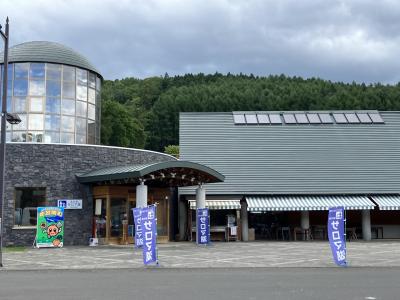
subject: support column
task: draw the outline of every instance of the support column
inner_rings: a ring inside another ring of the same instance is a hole
[[[196,243],[198,243],[199,236],[197,220],[197,209],[202,209],[206,208],[206,191],[204,186],[201,185],[200,184],[196,190]]]
[[[185,236],[187,225],[187,220],[188,216],[187,212],[187,208],[185,204],[186,199],[185,201],[179,201],[179,240],[181,241],[185,240]]]
[[[204,186],[200,185],[196,190],[196,209],[203,208],[207,207],[206,206],[206,190]]]
[[[310,225],[309,224],[309,211],[301,211],[301,228],[305,230],[308,229],[309,229]]]
[[[141,184],[136,186],[136,207],[139,208],[147,207],[148,189],[148,188],[145,184],[144,186],[144,182],[141,182]]]
[[[248,221],[247,202],[243,201],[245,202],[241,202],[241,215],[242,233],[242,240],[246,242],[250,239],[249,238],[248,233],[249,235]]]
[[[309,221],[309,211],[301,211],[301,226],[303,234],[302,235],[302,239],[304,240],[308,240],[309,238],[309,230],[310,226]],[[293,233],[296,234],[296,232]]]
[[[371,225],[370,214],[370,210],[362,210],[362,231],[363,239],[367,241],[370,241],[371,239]]]

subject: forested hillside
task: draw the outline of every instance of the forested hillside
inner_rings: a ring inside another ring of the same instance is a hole
[[[112,81],[105,81],[102,90],[102,144],[130,147],[144,148],[163,152],[165,145],[178,145],[179,112],[198,111],[272,110],[374,109],[385,110],[400,110],[400,84],[394,85],[386,85],[376,84],[372,85],[336,83],[319,79],[304,79],[297,77],[276,76],[262,77],[256,77],[252,75],[224,75],[216,73],[212,75],[199,74],[170,77],[167,74],[163,77],[153,77],[142,80],[131,78]]]

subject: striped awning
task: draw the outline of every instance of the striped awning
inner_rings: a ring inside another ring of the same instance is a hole
[[[240,209],[241,207],[240,200],[206,200],[206,208],[208,208],[212,210],[233,209]],[[196,201],[194,200],[189,200],[190,208],[191,209],[196,209]]]
[[[267,211],[294,211],[317,210],[327,210],[331,207],[339,206],[343,206],[348,210],[354,210],[373,209],[375,205],[369,199],[367,196],[321,196],[274,196],[252,197],[245,197],[248,205],[248,211],[256,212]]]
[[[400,195],[377,195],[375,196],[371,196],[371,199],[378,204],[380,210],[400,210]]]

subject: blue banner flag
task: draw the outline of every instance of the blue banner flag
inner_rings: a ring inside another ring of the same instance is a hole
[[[143,260],[145,265],[153,263],[157,263],[157,251],[156,247],[157,229],[156,206],[149,206],[141,209],[141,217],[143,233]]]
[[[208,208],[204,208],[202,209],[197,209],[196,212],[197,216],[196,220],[197,228],[196,240],[197,244],[209,244],[210,242],[209,218],[209,210]]]
[[[346,257],[346,244],[344,224],[345,220],[344,211],[344,207],[334,207],[329,209],[328,222],[328,234],[330,245],[335,263],[340,266],[347,266]]]
[[[140,208],[133,208],[132,211],[133,211],[133,215],[135,227],[135,247],[138,248],[142,247],[143,245],[143,238],[142,221],[141,212],[142,214],[142,209]]]

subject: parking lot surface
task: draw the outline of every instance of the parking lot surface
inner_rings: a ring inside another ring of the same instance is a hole
[[[335,267],[328,242],[245,242],[214,243],[209,246],[199,246],[190,242],[173,242],[158,245],[159,268],[214,268],[301,267]],[[50,248],[44,248],[38,249],[30,248],[24,251],[4,251],[4,270],[35,270],[58,269],[110,269],[133,268],[144,268],[142,258],[142,251],[130,246],[114,246],[82,247],[68,246],[56,249]],[[347,243],[348,261],[350,267],[400,267],[400,241],[380,241],[378,242],[353,242]]]

